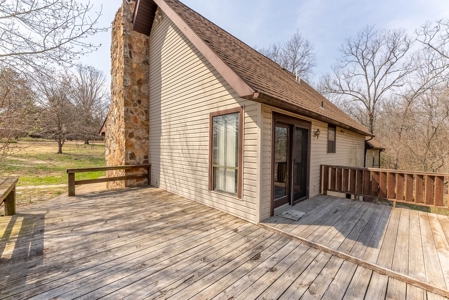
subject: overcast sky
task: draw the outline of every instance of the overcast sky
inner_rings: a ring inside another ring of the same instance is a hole
[[[318,79],[320,75],[329,71],[331,66],[340,55],[339,48],[346,38],[354,36],[366,25],[374,25],[379,29],[403,28],[412,34],[414,30],[427,21],[433,21],[443,18],[447,18],[449,14],[449,0],[295,0],[182,0],[182,2],[246,43],[252,47],[262,48],[271,44],[284,41],[298,29],[314,45],[317,55],[317,64],[314,79]],[[102,45],[97,51],[82,59],[82,63],[91,65],[104,71],[109,79],[110,69],[110,35],[110,30],[106,33],[100,33],[91,40]],[[90,0],[94,5],[94,9],[99,10],[102,4],[103,14],[100,20],[100,26],[110,26],[116,11],[121,4],[122,0]],[[86,2],[89,0],[80,0]]]

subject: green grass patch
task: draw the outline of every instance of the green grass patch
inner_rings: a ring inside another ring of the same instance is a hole
[[[0,161],[1,176],[19,176],[18,186],[34,186],[49,185],[66,184],[68,180],[66,169],[81,168],[102,167],[106,165],[104,154],[104,144],[99,144],[85,145],[81,142],[70,142],[65,144],[63,148],[63,154],[56,154],[57,150],[57,146],[56,142],[48,141],[34,141],[30,142],[21,140],[19,143],[20,147],[17,152]],[[105,172],[93,172],[91,173],[81,173],[76,175],[76,180],[95,179],[105,176]]]

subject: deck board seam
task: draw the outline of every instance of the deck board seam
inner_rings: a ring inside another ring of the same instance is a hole
[[[309,246],[330,254],[344,259],[345,260],[367,268],[371,270],[386,276],[431,292],[439,295],[445,297],[449,297],[449,290],[443,289],[428,283],[424,283],[406,275],[404,275],[384,267],[363,260],[348,254],[340,252],[322,245],[316,243],[304,238],[286,233],[276,228],[273,228],[265,224],[261,223],[258,225],[264,228],[275,232],[279,234],[301,242]]]

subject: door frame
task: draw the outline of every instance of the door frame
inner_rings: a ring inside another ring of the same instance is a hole
[[[293,177],[292,176],[292,159],[291,161],[293,146],[293,142],[289,143],[288,174],[288,187],[289,191],[287,192],[288,200],[287,204],[292,205],[302,201],[309,198],[310,186],[310,161],[311,153],[312,123],[308,121],[294,117],[275,112],[272,112],[272,129],[271,150],[272,150],[271,161],[271,216],[273,216],[275,207],[274,190],[274,177],[275,155],[275,131],[276,123],[278,122],[282,124],[290,126],[290,135],[289,139],[292,141],[293,135],[292,136],[295,127],[306,129],[308,130],[308,138],[307,161],[306,195],[303,199],[298,200],[293,203],[293,190],[291,187]]]

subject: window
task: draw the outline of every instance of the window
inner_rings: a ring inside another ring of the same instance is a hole
[[[328,146],[327,153],[336,153],[336,126],[334,125],[330,125],[329,123],[328,128]]]
[[[235,194],[240,198],[241,197],[242,163],[242,113],[240,107],[239,109],[229,110],[224,112],[211,114],[210,153],[210,168],[209,189],[217,191]]]

